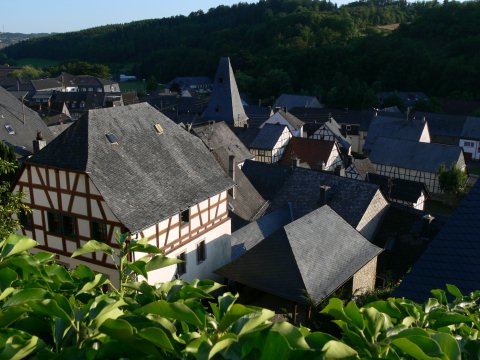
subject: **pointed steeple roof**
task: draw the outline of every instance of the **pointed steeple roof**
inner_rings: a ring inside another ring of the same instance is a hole
[[[232,68],[228,57],[222,57],[219,62],[214,81],[212,94],[206,110],[203,116],[204,120],[208,121],[212,120],[217,121],[224,121],[228,124],[232,124],[236,127],[242,127],[247,124],[248,118],[244,110],[239,93]]]

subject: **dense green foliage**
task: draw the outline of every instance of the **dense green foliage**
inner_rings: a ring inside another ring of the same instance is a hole
[[[455,195],[457,196],[463,193],[465,190],[467,183],[468,176],[465,171],[462,170],[453,164],[449,167],[442,164],[438,169],[439,179],[439,183],[440,189],[446,193]]]
[[[377,0],[360,1],[338,8],[330,2],[315,0],[264,0],[254,4],[241,3],[232,7],[222,6],[210,9],[207,13],[197,12],[184,16],[107,26],[31,40],[4,49],[0,56],[12,60],[28,57],[50,58],[63,61],[67,59],[109,64],[114,75],[130,67],[138,78],[149,78],[154,75],[159,82],[167,82],[176,76],[197,75],[213,75],[219,56],[230,56],[237,74],[240,90],[249,93],[253,99],[269,99],[283,92],[307,93],[322,96],[329,105],[355,108],[370,107],[375,100],[372,95],[380,90],[423,91],[432,96],[449,96],[468,99],[480,99],[480,90],[476,83],[480,70],[480,2],[423,2],[409,3],[405,1]],[[377,26],[400,23],[398,30],[382,30]]]

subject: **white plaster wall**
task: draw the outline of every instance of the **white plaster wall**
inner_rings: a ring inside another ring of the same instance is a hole
[[[388,202],[378,189],[356,228],[364,237],[370,241],[372,241],[375,233],[377,229],[380,224],[382,218],[388,207]]]
[[[429,131],[428,125],[426,122],[420,138],[418,142],[429,143],[431,142],[431,139]]]

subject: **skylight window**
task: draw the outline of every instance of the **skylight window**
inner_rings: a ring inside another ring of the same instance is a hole
[[[114,145],[114,144],[118,145],[118,140],[119,140],[117,136],[115,134],[111,133],[107,133],[106,136],[108,140],[110,143],[110,144]]]
[[[158,134],[163,134],[164,131],[162,127],[159,123],[158,123],[154,125],[154,127]]]
[[[15,131],[11,125],[7,124],[6,123],[5,127],[7,131],[10,135],[14,135],[15,133]]]

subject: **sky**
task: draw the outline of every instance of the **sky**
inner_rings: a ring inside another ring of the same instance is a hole
[[[82,0],[78,1],[70,0],[1,0],[0,9],[0,32],[39,33],[64,32],[80,30],[102,25],[124,23],[139,20],[168,17],[178,15],[187,15],[194,11],[200,10],[207,11],[211,8],[220,5],[225,5],[229,6],[240,2],[240,0]],[[241,2],[254,3],[259,0],[241,0]],[[338,0],[338,4],[345,3],[347,0]]]

